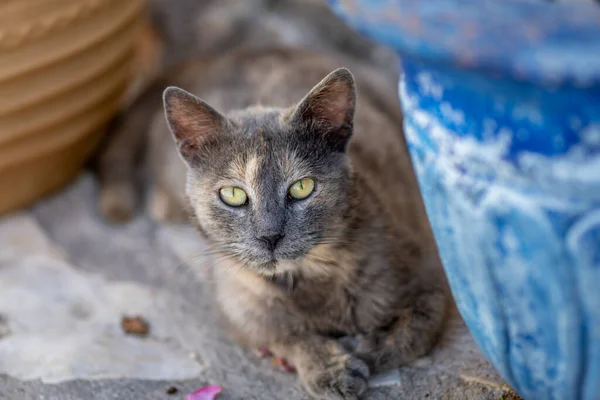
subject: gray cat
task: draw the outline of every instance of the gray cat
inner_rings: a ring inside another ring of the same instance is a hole
[[[314,397],[332,399],[356,399],[365,392],[369,374],[407,364],[431,349],[443,327],[448,300],[446,284],[404,141],[397,107],[385,107],[385,89],[368,70],[356,66],[356,79],[336,61],[322,55],[296,50],[268,50],[233,53],[217,60],[189,65],[165,79],[171,86],[164,93],[165,113],[158,111],[151,120],[151,160],[156,178],[152,210],[158,218],[176,209],[185,192],[193,220],[216,256],[212,270],[217,302],[229,331],[242,343],[252,348],[268,348],[294,365],[305,388]],[[147,122],[148,107],[157,107],[157,96],[148,96],[128,121]],[[114,205],[119,203],[118,189],[123,182],[105,180],[105,193],[113,192]],[[356,347],[343,347],[335,338],[348,335],[357,337]],[[191,94],[199,93],[208,103]]]

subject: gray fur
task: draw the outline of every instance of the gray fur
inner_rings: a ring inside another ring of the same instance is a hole
[[[355,399],[366,389],[366,378],[370,373],[403,365],[426,353],[433,345],[443,326],[447,300],[447,287],[400,129],[399,121],[379,111],[362,73],[358,80],[358,98],[353,77],[346,69],[337,69],[310,90],[311,83],[336,63],[314,54],[289,51],[267,51],[235,54],[202,70],[202,79],[194,78],[195,67],[179,75],[177,81],[192,93],[202,93],[206,102],[183,90],[169,87],[164,93],[166,118],[187,170],[186,191],[193,219],[217,256],[213,270],[217,300],[228,328],[241,342],[254,347],[268,347],[297,366],[301,382],[312,395],[320,398]],[[230,208],[217,196],[220,187],[239,186],[249,194],[248,205]],[[286,195],[291,183],[308,176],[316,182],[315,191],[306,200],[292,201]],[[345,350],[333,339],[340,335],[358,336],[358,347]],[[272,249],[262,238],[276,235],[283,236]],[[275,109],[255,104],[278,105]]]

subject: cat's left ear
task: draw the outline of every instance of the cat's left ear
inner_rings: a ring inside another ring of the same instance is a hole
[[[163,94],[163,101],[167,123],[174,137],[180,153],[184,160],[191,162],[196,158],[200,156],[203,148],[210,142],[227,131],[227,119],[212,107],[197,97],[188,92],[176,87],[168,87]]]
[[[291,121],[308,127],[317,135],[322,135],[336,150],[344,151],[347,143],[352,133],[356,101],[355,81],[350,71],[343,67],[332,72],[313,88],[298,105],[292,114]]]

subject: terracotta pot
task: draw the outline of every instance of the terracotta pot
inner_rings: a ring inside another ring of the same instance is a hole
[[[40,0],[33,2],[18,0],[5,0],[0,3],[0,215],[25,206],[63,185],[75,176],[102,135],[103,127],[117,109],[123,93],[129,83],[134,46],[144,4],[143,0]]]

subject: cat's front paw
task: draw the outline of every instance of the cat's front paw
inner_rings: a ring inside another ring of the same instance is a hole
[[[357,400],[367,390],[368,384],[369,370],[366,364],[361,360],[348,354],[344,354],[333,359],[329,360],[321,365],[315,365],[303,378],[304,383],[308,391],[314,396],[319,399],[346,400]]]
[[[131,185],[125,184],[108,184],[100,189],[99,200],[99,209],[103,216],[111,223],[124,223],[130,221],[135,216],[136,198],[136,194],[134,189]]]

